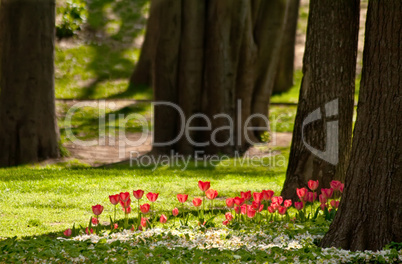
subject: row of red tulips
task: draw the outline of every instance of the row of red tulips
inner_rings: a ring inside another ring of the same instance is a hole
[[[268,213],[272,214],[287,215],[287,211],[292,205],[292,200],[288,199],[284,200],[282,196],[274,196],[274,191],[270,190],[263,190],[260,192],[254,192],[248,191],[244,192],[240,192],[240,196],[231,198],[226,198],[225,202],[229,211],[225,215],[225,219],[222,225],[228,225],[234,220],[241,221],[245,221],[245,216],[251,219],[262,212],[266,208],[268,218]],[[152,212],[152,208],[160,193],[147,192],[146,197],[150,203],[139,204],[145,193],[142,189],[133,191],[133,196],[137,201],[137,216],[138,221],[136,225],[132,225],[133,230],[137,228],[141,230],[148,226],[152,226],[150,219],[145,217],[148,213]],[[213,211],[213,202],[218,196],[218,192],[210,187],[210,181],[199,181],[198,186],[204,194],[203,197],[197,197],[193,198],[192,203],[198,210],[199,224],[205,224],[204,218],[205,214],[205,198],[211,201],[211,208]],[[122,192],[108,197],[114,208],[114,219],[111,224],[111,229],[118,229],[118,225],[116,222],[116,215],[117,205],[120,204],[124,213],[125,221],[124,225],[127,229],[128,223],[128,216],[132,212],[130,192]],[[306,203],[310,203],[312,209],[314,203],[317,199],[317,189],[320,182],[311,180],[307,183],[310,191],[306,188],[302,188],[295,190],[300,201],[295,202],[293,206],[299,211],[303,209],[305,214]],[[338,181],[331,181],[331,188],[325,189],[321,189],[321,193],[319,196],[320,206],[322,210],[327,210],[324,208],[334,209],[338,208],[339,203],[336,199],[330,200],[335,192],[343,193],[344,184]],[[99,217],[102,213],[104,208],[102,205],[98,204],[91,207],[95,216],[91,220],[90,226],[86,230],[86,234],[93,233],[92,225],[98,228],[99,222]],[[185,210],[184,205],[188,199],[189,194],[177,194],[177,201],[181,203],[183,216]],[[163,224],[167,223],[168,218],[165,214],[161,214],[158,221]],[[172,216],[175,217],[179,215],[179,210],[176,206],[172,211]],[[71,235],[71,230],[69,229],[63,233],[67,236]],[[234,216],[229,210],[234,210]],[[201,204],[203,206],[200,214]],[[333,207],[329,208],[328,203]],[[212,218],[216,217],[212,213]]]

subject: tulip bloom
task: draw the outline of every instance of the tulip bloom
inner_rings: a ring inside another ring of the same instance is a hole
[[[233,219],[233,215],[229,212],[228,211],[225,215],[226,220],[231,221]]]
[[[200,181],[199,180],[198,185],[201,191],[205,192],[206,191],[210,188],[210,182],[208,181],[202,182],[204,181]]]
[[[241,192],[241,198],[242,198],[246,201],[247,201],[251,199],[251,191],[246,191],[248,192]]]
[[[323,211],[324,211],[327,206],[327,204],[323,203],[321,203],[320,206]]]
[[[126,215],[131,213],[131,206],[127,206],[129,207],[125,207],[122,209]]]
[[[225,224],[225,226],[229,224],[229,221],[228,220],[224,220],[222,223],[224,226]]]
[[[276,204],[281,205],[283,201],[283,197],[281,196],[274,196],[276,197],[272,197],[272,200],[271,198],[272,203]]]
[[[344,189],[344,184],[342,183],[340,186],[339,192],[340,191],[342,194]]]
[[[305,200],[306,196],[307,192],[308,192],[306,188],[302,187],[304,188],[299,188],[301,189],[297,188],[296,191],[298,196],[301,201],[305,201],[306,199]]]
[[[288,208],[292,205],[292,200],[288,199],[284,201],[284,205],[287,209]]]
[[[177,194],[177,198],[180,203],[185,203],[187,201],[188,197],[188,195],[186,194]]]
[[[62,233],[67,237],[70,237],[72,234],[72,230],[70,228],[66,230]]]
[[[147,218],[143,218],[142,216],[140,224],[142,227],[146,227],[147,222]]]
[[[163,224],[167,222],[167,218],[163,213],[160,218],[160,222]]]
[[[199,207],[202,203],[202,199],[200,198],[194,198],[192,202],[194,206]]]
[[[116,222],[113,226],[114,229],[118,229],[118,224]]]
[[[327,199],[325,195],[324,194],[320,194],[319,196],[319,200],[321,204],[323,204],[327,203]]]
[[[331,188],[327,189],[321,189],[322,194],[328,199],[330,199],[332,197],[333,193],[333,189]]]
[[[309,180],[308,182],[308,186],[311,191],[314,191],[318,188],[319,182],[318,180],[314,181],[313,180]]]
[[[90,229],[87,227],[86,226],[85,233],[88,235],[95,233],[94,232],[92,228]]]
[[[130,196],[129,192],[122,192],[118,195],[120,196],[120,201],[122,202],[126,202],[130,197]]]
[[[228,208],[233,208],[234,204],[234,199],[232,198],[227,198],[226,200],[226,204]]]
[[[274,193],[274,191],[270,190],[262,190],[263,199],[265,200],[269,200],[273,197]]]
[[[140,209],[143,214],[144,214],[148,213],[150,209],[150,206],[147,202],[146,204],[140,205]]]
[[[253,198],[255,202],[260,203],[263,199],[263,193],[261,192],[254,192],[253,194]]]
[[[115,194],[117,195],[110,195],[109,198],[110,202],[114,205],[117,205],[119,202],[120,198],[119,194]]]
[[[310,202],[311,203],[312,203],[316,200],[317,194],[318,193],[308,192],[306,196],[306,201]]]
[[[234,206],[234,209],[236,214],[240,214],[241,210],[242,209],[238,206]]]
[[[123,202],[124,201],[120,201],[121,206],[124,208],[125,208],[129,207],[131,203],[131,199],[129,197],[127,200]]]
[[[150,202],[155,202],[157,200],[159,193],[155,193],[149,192],[146,196]]]
[[[178,208],[174,208],[172,211],[172,215],[175,216],[176,216],[180,213],[179,212]]]
[[[248,207],[249,206],[245,204],[241,206],[240,209],[241,209],[240,213],[243,215],[245,215],[247,211]]]
[[[205,193],[207,198],[210,200],[214,200],[218,195],[218,192],[217,191],[212,189],[208,189]]]
[[[281,216],[282,215],[286,214],[287,208],[283,206],[281,206],[278,208],[278,212]]]
[[[340,187],[342,183],[340,181],[334,180],[330,182],[330,184],[331,188],[335,191],[340,191]]]
[[[96,217],[92,217],[91,221],[93,225],[95,225],[99,224],[99,222],[97,218]]]
[[[236,197],[234,199],[234,203],[239,206],[243,204],[245,200],[244,198]]]
[[[276,211],[272,206],[268,206],[267,210],[271,213],[274,213]]]
[[[295,202],[294,205],[297,210],[299,210],[303,209],[303,202]]]
[[[247,215],[250,219],[251,218],[255,217],[256,213],[256,210],[252,209],[253,208],[248,208]]]
[[[330,203],[333,208],[337,209],[339,205],[339,201],[333,200],[332,199]]]
[[[133,196],[138,200],[139,200],[143,197],[144,191],[140,189],[139,190],[133,191]]]
[[[92,206],[92,210],[94,214],[98,216],[99,215],[103,212],[104,207],[102,205],[98,204],[94,206]]]

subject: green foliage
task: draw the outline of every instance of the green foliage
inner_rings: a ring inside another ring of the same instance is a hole
[[[86,5],[85,1],[81,0],[67,0],[65,6],[57,7],[57,12],[61,17],[60,23],[56,25],[56,36],[61,39],[62,38],[67,38],[76,35],[77,31],[81,30],[82,26],[85,22],[87,18],[87,12]]]

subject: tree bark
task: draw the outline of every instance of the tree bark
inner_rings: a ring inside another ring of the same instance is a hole
[[[54,46],[55,24],[55,0],[50,0],[1,0],[0,16],[2,22],[0,35],[1,45],[1,65],[0,74],[1,78],[0,85],[1,89],[0,100],[0,167],[30,163],[46,159],[59,157],[58,138],[58,131],[55,113],[54,82]]]
[[[285,198],[297,199],[296,188],[307,187],[308,180],[319,180],[320,184],[319,188],[328,187],[331,180],[336,179],[343,180],[350,152],[354,98],[356,61],[359,21],[359,0],[345,0],[333,1],[311,0],[310,4],[305,55],[303,63],[303,76],[299,98],[299,102],[295,121],[288,168],[282,194]],[[307,121],[307,116],[316,110],[315,115],[322,115],[317,120],[305,126],[303,122]],[[307,148],[306,143],[321,153],[317,152],[313,154],[311,150]],[[338,115],[337,122],[333,119]]]
[[[273,93],[282,93],[288,91],[293,85],[294,66],[295,48],[297,26],[299,10],[300,0],[291,0],[289,6],[289,10],[287,22],[283,38],[283,42],[281,46],[280,57],[273,89]]]
[[[153,151],[157,153],[169,153],[173,150],[183,154],[192,154],[199,149],[210,155],[218,153],[233,155],[237,152],[244,152],[249,145],[258,141],[262,131],[247,130],[244,137],[243,128],[248,117],[252,114],[262,115],[248,123],[248,127],[254,126],[267,127],[261,116],[267,117],[269,100],[272,92],[274,78],[279,60],[279,51],[282,41],[282,34],[285,28],[289,0],[262,1],[258,0],[251,1],[243,0],[234,2],[229,0],[212,1],[152,0],[151,5],[160,5],[150,9],[162,11],[152,13],[158,20],[156,29],[152,33],[155,37],[155,52],[152,58],[153,72],[153,85],[156,102],[166,101],[178,104],[183,114],[170,107],[156,105],[154,119],[154,138]],[[185,125],[193,127],[203,127],[204,130],[191,130],[181,136],[179,132]],[[158,146],[159,143],[169,142],[174,139],[178,140],[166,146]],[[241,105],[237,105],[237,100],[241,100]]]
[[[399,0],[392,1],[369,1],[366,28],[362,75],[357,118],[355,126],[351,158],[347,172],[344,193],[336,216],[322,242],[322,247],[339,247],[352,250],[379,250],[392,241],[397,242],[402,242],[402,201],[400,197],[400,191],[402,187],[402,121],[401,117],[402,109],[402,85],[400,76],[402,71],[402,48],[401,44],[402,20],[402,4]]]

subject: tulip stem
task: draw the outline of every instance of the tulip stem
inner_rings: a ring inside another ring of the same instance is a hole
[[[114,207],[114,222],[116,222],[116,204]]]

